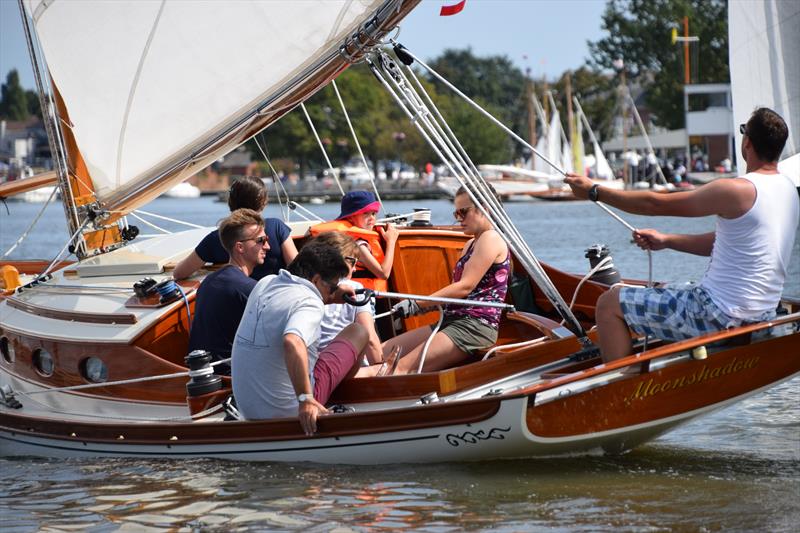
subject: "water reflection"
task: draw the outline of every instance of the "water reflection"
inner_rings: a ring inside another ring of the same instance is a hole
[[[535,528],[553,531],[636,529],[722,529],[790,531],[800,515],[800,461],[766,459],[753,454],[734,454],[652,445],[618,457],[587,457],[433,465],[400,465],[378,468],[247,463],[203,460],[189,462],[120,460],[50,462],[24,459],[0,462],[5,475],[0,483],[4,531],[114,529],[263,529],[327,531],[400,529],[442,531],[460,530],[464,528],[514,530]]]

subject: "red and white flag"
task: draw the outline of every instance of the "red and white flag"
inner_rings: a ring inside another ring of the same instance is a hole
[[[453,4],[447,5],[443,5],[440,10],[440,16],[451,16],[457,14],[462,11],[465,5],[466,0],[461,0],[460,2]]]

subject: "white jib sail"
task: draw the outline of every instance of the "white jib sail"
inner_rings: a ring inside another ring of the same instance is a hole
[[[142,180],[157,167],[187,153],[275,91],[323,53],[327,53],[384,2],[380,0],[285,0],[251,1],[144,0],[82,1],[24,0],[34,22],[53,81],[64,98],[78,146],[88,166],[98,197],[101,201],[119,187]]]
[[[745,122],[756,107],[764,106],[773,109],[783,117],[789,129],[789,135],[779,168],[786,173],[800,186],[800,2],[784,0],[739,0],[729,2],[729,52],[734,120],[735,125]],[[735,130],[737,147],[741,147],[741,136],[737,126]]]

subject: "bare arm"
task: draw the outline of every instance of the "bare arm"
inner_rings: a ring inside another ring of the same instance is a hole
[[[506,245],[498,234],[494,230],[490,230],[482,236],[475,243],[472,255],[465,265],[461,279],[435,292],[430,296],[438,296],[452,298],[465,298],[477,285],[493,263],[504,259],[508,252]],[[433,304],[425,302],[417,302],[422,307],[428,307]]]
[[[295,391],[296,395],[305,394],[312,395],[313,391],[310,380],[308,365],[308,355],[307,348],[302,338],[293,333],[287,333],[283,339],[284,358],[289,376]],[[298,416],[305,435],[310,435],[316,432],[316,421],[319,414],[328,411],[314,399],[299,403]]]
[[[281,245],[281,251],[284,262],[287,266],[292,262],[297,255],[298,251],[294,242],[291,236],[286,238]]]
[[[177,264],[173,272],[173,279],[178,280],[185,279],[204,266],[205,262],[199,257],[195,251],[192,251],[191,253]]]
[[[735,218],[747,212],[755,201],[755,189],[749,181],[736,179],[718,179],[693,191],[666,194],[647,191],[623,191],[600,187],[598,191],[598,200],[632,214],[670,216],[697,217],[717,215],[727,218]],[[578,198],[588,198],[588,192],[594,183],[586,177],[570,174],[565,180]]]
[[[355,323],[361,324],[367,331],[369,338],[364,353],[366,356],[369,363],[374,364],[382,362],[383,358],[381,342],[375,329],[374,324],[374,316],[369,312],[360,312],[356,314]]]
[[[715,239],[715,232],[711,232],[704,234],[693,235],[677,234],[666,234],[650,229],[637,230],[633,235],[634,241],[642,248],[648,250],[659,250],[667,248],[683,252],[701,256],[710,256],[712,252]]]

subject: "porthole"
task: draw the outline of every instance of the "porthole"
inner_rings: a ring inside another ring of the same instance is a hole
[[[33,351],[33,363],[37,371],[41,374],[48,377],[53,375],[55,366],[53,358],[51,354],[46,350],[42,348]]]
[[[0,351],[4,360],[10,364],[14,362],[15,358],[15,352],[12,341],[8,337],[2,336],[4,337],[0,337]]]
[[[106,364],[100,359],[96,357],[89,357],[81,362],[80,369],[83,376],[86,380],[95,383],[102,383],[107,381],[108,377],[108,370]]]

